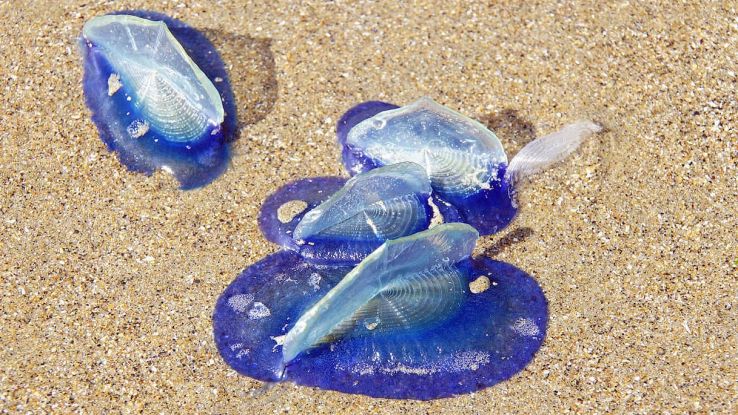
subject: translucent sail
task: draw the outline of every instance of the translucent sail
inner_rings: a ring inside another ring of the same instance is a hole
[[[373,160],[378,166],[408,161],[422,165],[431,179],[434,190],[443,195],[466,195],[488,187],[490,182],[498,179],[497,174],[499,168],[508,162],[499,139],[482,124],[439,104],[428,98],[422,98],[411,104],[397,109],[384,111],[359,123],[347,133],[346,145],[356,156]]]
[[[567,126],[554,133],[539,138],[527,144],[511,161],[505,177],[508,182],[514,184],[543,170],[562,160],[575,151],[585,139],[602,130],[600,126],[590,121],[581,121]]]
[[[289,362],[303,351],[333,336],[344,334],[355,320],[362,319],[367,325],[376,325],[377,329],[383,324],[408,327],[441,317],[453,311],[461,300],[464,291],[454,264],[470,256],[478,236],[477,231],[470,226],[458,223],[440,225],[432,229],[409,236],[386,242],[351,271],[332,289],[298,319],[294,326],[286,335],[283,346],[283,362]]]
[[[125,93],[130,94],[131,102],[143,118],[131,134],[136,138],[143,136],[151,128],[167,140],[175,142],[188,142],[199,139],[223,122],[224,110],[220,95],[212,83],[190,58],[181,45],[172,35],[164,22],[150,20],[128,15],[107,15],[94,18],[87,22],[83,29],[83,37],[103,51],[114,72],[109,80],[108,94]]]
[[[345,186],[326,201],[307,213],[295,228],[294,239],[302,240],[341,239],[383,241],[408,235],[427,228],[430,221],[428,214],[428,199],[431,193],[430,182],[423,168],[415,163],[399,163],[370,171],[356,176],[348,181]]]

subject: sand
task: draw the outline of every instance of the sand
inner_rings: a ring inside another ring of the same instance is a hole
[[[7,413],[464,413],[735,413],[738,409],[738,218],[738,105],[736,97],[738,62],[738,15],[736,2],[584,2],[573,4],[551,1],[474,4],[421,1],[411,7],[389,2],[271,2],[142,1],[120,2],[66,1],[0,2],[0,100],[0,291],[0,408]],[[285,384],[268,388],[231,370],[218,356],[212,337],[210,316],[217,296],[242,269],[278,248],[261,237],[255,218],[263,199],[279,186],[299,177],[342,174],[333,123],[353,104],[372,98],[407,104],[423,94],[484,122],[497,132],[511,156],[533,138],[581,118],[593,118],[608,128],[563,164],[535,178],[524,190],[520,217],[503,233],[483,238],[479,250],[532,273],[544,290],[551,306],[548,337],[532,363],[511,380],[474,394],[428,402],[382,400]],[[230,170],[204,189],[182,193],[164,172],[150,177],[128,172],[100,141],[83,100],[76,39],[86,18],[125,8],[154,8],[206,31],[229,65],[242,123]]]

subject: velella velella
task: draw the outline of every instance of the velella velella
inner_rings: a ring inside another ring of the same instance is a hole
[[[510,223],[517,213],[516,188],[523,179],[562,159],[574,151],[585,138],[601,128],[595,124],[587,121],[570,125],[558,132],[535,140],[522,149],[509,164],[499,139],[483,125],[428,98],[422,98],[415,102],[399,108],[391,104],[374,101],[360,104],[347,112],[337,125],[338,140],[342,147],[342,156],[345,167],[354,174],[382,166],[405,161],[415,162],[423,166],[431,179],[434,193],[441,201],[440,205],[447,204],[455,208],[463,222],[473,225],[482,234],[496,233]]]
[[[460,304],[464,289],[459,272],[455,267],[456,263],[470,256],[478,236],[477,230],[467,225],[460,224],[443,226],[402,238],[387,241],[347,274],[344,278],[313,306],[302,314],[285,336],[282,355],[285,363],[292,361],[297,355],[316,345],[349,335],[360,335],[366,331],[379,331],[405,330],[443,322]]]
[[[120,161],[131,170],[150,174],[159,169],[173,173],[184,190],[207,184],[222,173],[227,165],[229,156],[228,141],[235,131],[235,107],[225,68],[212,44],[196,30],[179,21],[157,13],[140,11],[94,17],[84,25],[81,42],[84,65],[83,87],[87,103],[101,138],[111,150],[116,152]]]
[[[432,207],[430,181],[423,168],[415,163],[406,162],[387,166],[354,176],[339,189],[331,194],[326,191],[326,179],[300,181],[297,185],[291,184],[274,194],[262,209],[260,224],[266,235],[285,248],[299,251],[306,259],[316,262],[356,264],[385,241],[412,234],[427,229],[436,215],[440,217],[440,212]],[[294,216],[280,217],[280,209],[301,201],[303,212],[297,212]],[[315,205],[315,197],[320,197],[320,204]],[[322,194],[330,194],[327,199],[321,198]],[[315,188],[316,184],[321,187],[319,194]],[[300,219],[292,221],[298,214]],[[285,224],[288,220],[293,223]]]
[[[345,113],[337,123],[337,134],[344,164],[354,177],[368,176],[375,180],[361,180],[363,190],[351,193],[350,199],[354,210],[341,210],[341,215],[347,222],[321,230],[305,233],[312,220],[311,216],[325,218],[325,213],[317,206],[326,201],[344,180],[340,178],[318,178],[299,180],[282,187],[266,200],[259,215],[260,228],[267,238],[285,248],[300,252],[307,260],[329,262],[357,263],[381,242],[422,230],[421,223],[417,222],[415,227],[388,233],[377,228],[368,211],[355,210],[362,206],[371,209],[381,208],[384,219],[391,218],[396,221],[385,226],[398,225],[398,220],[411,218],[414,212],[406,211],[410,216],[401,215],[394,205],[379,204],[373,188],[382,189],[381,176],[372,176],[370,172],[408,163],[417,166],[411,171],[424,172],[431,184],[430,197],[423,204],[436,223],[461,222],[471,224],[483,235],[495,233],[509,224],[517,213],[516,192],[523,179],[562,159],[575,150],[588,135],[599,130],[599,126],[587,121],[570,125],[558,132],[531,142],[518,153],[510,164],[498,138],[484,126],[427,98],[423,98],[403,108],[381,101],[370,101],[357,105]],[[280,212],[301,207],[291,215],[281,217]],[[346,203],[346,192],[338,192]],[[346,186],[353,186],[350,179]]]
[[[265,201],[258,222],[266,238],[285,248],[247,268],[220,296],[213,315],[214,335],[221,357],[239,373],[268,382],[283,381],[352,393],[391,398],[433,399],[472,392],[501,382],[523,369],[542,345],[547,325],[547,303],[542,291],[529,275],[509,264],[486,258],[470,257],[478,235],[494,233],[505,227],[517,214],[516,195],[523,180],[571,154],[585,138],[601,128],[590,121],[575,123],[526,145],[509,163],[498,137],[479,123],[425,98],[405,107],[377,101],[363,102],[350,110],[338,121],[337,134],[344,164],[353,178],[329,177],[302,179],[283,186]]]
[[[478,233],[473,227],[459,223],[438,225],[425,231],[386,242],[355,267],[308,262],[295,251],[285,250],[269,256],[248,268],[230,284],[218,300],[213,317],[215,342],[224,360],[239,373],[264,381],[290,381],[303,385],[386,398],[433,399],[473,392],[507,379],[524,368],[542,344],[547,326],[547,304],[541,289],[529,275],[511,265],[486,258],[470,258]]]

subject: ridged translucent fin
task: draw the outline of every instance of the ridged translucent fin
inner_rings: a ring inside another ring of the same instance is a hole
[[[445,283],[436,275],[453,274],[443,270],[470,256],[479,233],[471,226],[459,223],[440,224],[429,230],[386,242],[351,271],[329,292],[299,318],[293,327],[286,335],[283,347],[283,362],[289,362],[303,351],[317,344],[325,337],[341,331],[341,326],[346,320],[350,320],[366,306],[366,312],[387,313],[395,316],[386,318],[394,325],[406,318],[402,323],[408,326],[425,321],[416,310],[433,310],[434,317],[438,319],[440,311],[450,311],[445,300],[438,300],[433,298],[445,292],[437,288],[449,283],[449,295],[458,295],[451,277]],[[403,309],[389,313],[388,309],[397,297],[406,297],[401,301]],[[375,300],[382,292],[386,297]],[[411,293],[406,295],[398,294],[402,292]],[[376,305],[369,305],[374,299]]]
[[[529,143],[514,156],[509,165],[505,175],[506,181],[513,184],[545,169],[555,163],[562,160],[575,151],[586,138],[602,130],[602,127],[590,121],[581,121],[566,126],[557,132],[538,138]]]
[[[459,307],[465,290],[459,270],[453,265],[441,265],[437,267],[409,274],[388,284],[371,300],[359,309],[349,318],[338,324],[331,332],[316,343],[328,343],[354,332],[357,328],[377,332],[381,332],[404,328],[440,324],[451,312]]]
[[[346,145],[354,155],[370,159],[379,166],[408,161],[422,165],[433,182],[433,190],[443,195],[468,195],[486,187],[495,178],[498,168],[508,162],[501,144],[496,135],[478,122],[435,102],[429,98],[422,98],[413,103],[397,109],[384,111],[359,123],[347,133]]]
[[[83,27],[83,37],[102,50],[119,79],[113,83],[122,86],[146,119],[140,121],[153,128],[168,140],[176,142],[186,142],[198,139],[210,128],[218,126],[224,121],[224,110],[220,95],[213,84],[191,59],[163,22],[150,20],[128,15],[106,15],[93,18]],[[108,91],[111,96],[117,91],[118,86]]]
[[[393,239],[414,233],[428,227],[429,221],[426,205],[431,192],[430,181],[422,167],[414,163],[398,163],[355,176],[330,198],[306,214],[294,229],[294,240],[343,239],[370,241],[381,241]]]
[[[433,166],[432,184],[435,189],[439,189],[439,193],[446,195],[451,194],[467,194],[471,189],[478,190],[494,178],[497,170],[489,169],[488,161],[486,157],[470,152],[455,151],[442,148],[436,149],[423,149],[424,157],[429,161],[429,165]]]

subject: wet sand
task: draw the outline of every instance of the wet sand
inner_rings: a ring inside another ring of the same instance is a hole
[[[467,5],[440,1],[403,6],[390,2],[221,2],[153,2],[34,1],[0,3],[1,74],[0,147],[0,337],[0,408],[7,413],[427,413],[735,413],[738,409],[738,218],[737,8],[734,2],[646,5],[633,1],[563,4],[551,1]],[[371,98],[404,104],[425,95],[485,123],[498,133],[510,156],[532,139],[580,118],[593,118],[608,128],[563,164],[535,178],[524,190],[520,216],[504,233],[483,238],[478,250],[530,272],[543,288],[549,301],[550,317],[547,340],[531,364],[511,380],[474,394],[428,402],[382,400],[284,384],[265,389],[261,383],[235,374],[218,356],[212,338],[210,317],[217,296],[243,268],[277,249],[260,235],[255,218],[263,199],[280,185],[301,177],[343,174],[334,133],[334,122],[352,105]],[[197,191],[179,192],[174,179],[161,172],[150,177],[126,171],[99,139],[81,94],[81,62],[75,41],[86,18],[126,8],[151,8],[177,17],[207,33],[229,66],[241,124],[231,168],[211,185]]]

